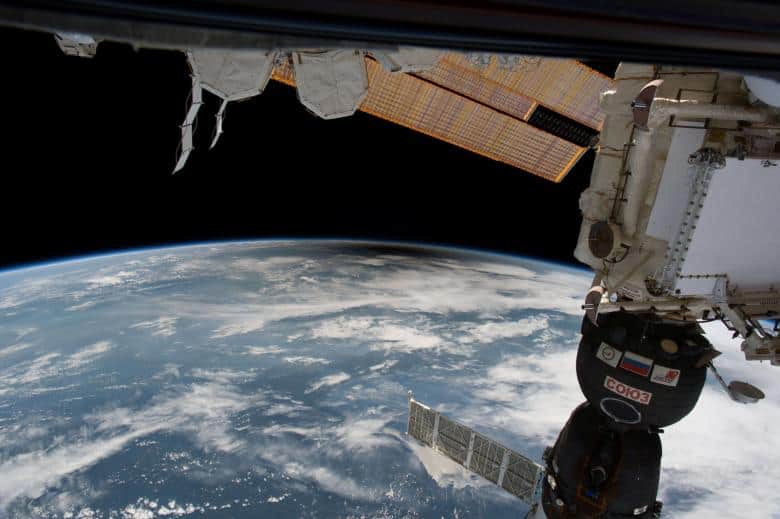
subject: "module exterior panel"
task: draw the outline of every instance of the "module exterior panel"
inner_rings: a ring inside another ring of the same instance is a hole
[[[407,429],[409,435],[498,486],[530,505],[534,500],[542,473],[542,467],[533,461],[462,424],[448,418],[411,398],[409,405],[409,415]]]
[[[707,295],[712,293],[715,281],[719,275],[726,275],[734,295],[768,290],[778,285],[778,259],[780,255],[780,235],[775,229],[780,219],[780,208],[776,196],[780,189],[780,166],[773,166],[766,160],[749,158],[742,160],[727,158],[725,168],[714,172],[704,202],[674,287],[682,295]],[[749,201],[750,206],[746,207],[734,201]]]

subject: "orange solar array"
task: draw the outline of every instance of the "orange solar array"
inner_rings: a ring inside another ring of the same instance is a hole
[[[558,183],[584,153],[584,148],[525,123],[536,105],[535,100],[513,91],[499,82],[480,80],[477,74],[482,72],[469,64],[472,70],[458,76],[445,56],[442,64],[419,75],[389,72],[372,59],[365,59],[369,81],[369,91],[359,110],[442,140]],[[277,66],[272,78],[290,85],[295,85],[294,74],[290,66]]]
[[[435,68],[419,74],[460,93],[483,100],[482,93],[503,90],[529,98],[550,109],[596,130],[601,130],[604,116],[600,109],[599,99],[600,93],[613,87],[612,79],[574,60],[546,58],[527,58],[512,69],[501,67],[497,59],[493,58],[487,66],[480,68],[471,64],[465,54],[452,52],[444,54]]]
[[[454,65],[446,55],[439,60],[436,67],[426,71],[417,73],[415,75],[443,87],[519,119],[528,120],[537,104],[534,100],[496,81],[487,80],[480,69],[473,66],[463,67]]]

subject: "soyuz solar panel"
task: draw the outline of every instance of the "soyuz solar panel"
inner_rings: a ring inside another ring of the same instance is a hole
[[[533,461],[462,424],[450,419],[412,399],[410,403],[407,433],[422,443],[445,455],[460,465],[492,482],[530,505],[534,502],[535,493],[542,474],[542,467]]]

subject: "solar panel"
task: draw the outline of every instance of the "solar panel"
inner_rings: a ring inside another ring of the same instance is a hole
[[[476,66],[469,60],[469,55],[451,51],[443,56],[436,68],[425,74],[437,75],[447,70],[455,76],[478,73],[480,88],[494,88],[505,89],[534,100],[544,106],[593,129],[600,130],[603,123],[604,115],[600,108],[600,92],[614,88],[612,79],[575,60],[550,58],[527,58],[518,66],[504,66],[500,56],[490,56],[482,66]],[[457,85],[456,81],[447,85]],[[460,91],[459,86],[453,88]]]
[[[464,425],[446,417],[413,399],[410,399],[407,433],[422,443],[445,455],[457,463],[500,487],[530,505],[534,503],[538,485],[542,475],[542,467],[533,461]]]
[[[521,80],[522,72],[501,70],[496,72],[489,66],[482,70],[469,63],[467,59],[448,52],[433,69],[414,73],[390,72],[370,57],[365,60],[369,89],[358,109],[364,112],[558,183],[586,151],[586,147],[529,124],[529,120],[540,103],[515,85],[528,86],[533,82]],[[542,69],[557,73],[555,81],[580,80],[571,96],[545,97],[545,102],[554,108],[566,109],[566,116],[586,126],[600,126],[601,114],[597,103],[600,89],[581,93],[581,89],[607,87],[611,84],[608,79],[571,60],[551,60],[563,62],[551,65],[542,60]],[[272,78],[292,86],[296,85],[295,71],[289,62],[277,63]],[[533,74],[537,81],[550,81],[536,70]],[[604,81],[594,83],[594,79],[603,77]]]

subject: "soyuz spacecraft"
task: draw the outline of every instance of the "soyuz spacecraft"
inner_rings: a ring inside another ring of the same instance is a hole
[[[713,364],[719,354],[703,335],[700,322],[719,321],[741,339],[745,359],[780,366],[780,234],[775,230],[780,214],[780,83],[772,79],[718,68],[621,63],[612,79],[574,60],[512,54],[469,52],[400,45],[315,45],[307,40],[285,39],[283,45],[173,45],[169,38],[156,46],[147,33],[124,31],[120,41],[179,50],[189,66],[192,87],[184,115],[174,172],[183,170],[193,148],[193,131],[205,91],[222,99],[214,120],[212,147],[223,133],[226,104],[261,94],[270,79],[295,87],[300,101],[312,114],[325,119],[349,116],[359,110],[558,183],[589,148],[597,152],[589,186],[579,197],[583,220],[574,255],[595,272],[591,290],[584,296],[582,334],[576,361],[577,378],[586,401],[576,408],[539,463],[409,397],[408,434],[529,504],[528,518],[658,518],[663,504],[657,501],[661,463],[661,432],[693,411],[710,371],[734,402],[753,404],[765,397],[759,389],[743,381],[724,382]],[[111,36],[98,30],[95,34],[56,31],[55,39],[64,53],[79,57],[94,57],[101,39]]]

